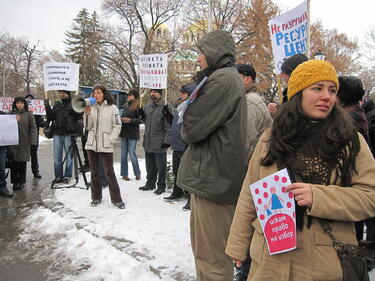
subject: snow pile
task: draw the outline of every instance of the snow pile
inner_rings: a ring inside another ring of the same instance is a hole
[[[133,175],[131,181],[125,181],[118,177],[122,197],[126,205],[126,210],[121,210],[110,203],[108,187],[103,190],[103,203],[95,207],[91,207],[90,191],[76,188],[56,190],[56,198],[66,206],[56,214],[49,210],[41,208],[35,211],[26,221],[27,229],[22,237],[23,241],[31,241],[36,239],[36,233],[46,236],[59,237],[56,241],[56,245],[50,245],[56,255],[64,255],[68,257],[70,265],[77,269],[73,280],[104,280],[108,281],[123,280],[151,281],[156,280],[194,280],[195,270],[189,235],[189,213],[182,210],[186,200],[172,204],[164,201],[162,197],[170,195],[164,192],[160,197],[149,191],[139,191],[138,187],[145,184],[145,180],[135,181]],[[116,162],[115,167],[116,176],[120,174],[120,165]],[[141,170],[144,166],[144,160],[140,160]],[[143,168],[141,177],[145,178],[145,173]],[[71,276],[66,276],[64,280],[70,280]],[[81,180],[79,185],[84,186]]]

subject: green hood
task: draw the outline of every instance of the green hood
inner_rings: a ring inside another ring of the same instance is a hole
[[[228,64],[233,65],[235,61],[236,52],[235,51],[235,44],[233,39],[229,32],[222,30],[216,30],[209,33],[197,42],[197,46],[201,52],[205,55],[208,65],[208,72],[211,73],[216,70]]]

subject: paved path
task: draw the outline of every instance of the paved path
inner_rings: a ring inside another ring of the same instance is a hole
[[[16,191],[13,198],[0,197],[0,281],[42,281],[47,280],[46,271],[47,263],[41,263],[33,262],[33,257],[27,252],[27,245],[18,244],[18,237],[22,230],[22,221],[27,215],[30,210],[42,204],[41,195],[43,189],[47,187],[53,178],[53,159],[51,159],[51,154],[52,142],[46,142],[40,145],[39,151],[42,179],[38,180],[34,179],[32,175],[29,161],[27,171],[27,186],[25,190],[21,191]],[[11,187],[9,176],[8,178],[8,188]]]

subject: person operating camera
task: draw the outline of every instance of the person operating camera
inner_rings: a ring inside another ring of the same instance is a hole
[[[71,101],[71,91],[59,90],[58,93],[61,99],[61,102],[56,102],[53,108],[51,108],[48,99],[45,100],[45,104],[47,120],[48,122],[53,121],[52,125],[54,148],[54,172],[55,178],[52,182],[52,184],[59,183],[69,183],[72,176],[73,164],[73,156],[72,149],[70,149],[72,135],[77,135],[83,132],[76,132],[77,128],[81,126],[77,125],[82,121],[82,114],[72,110]],[[65,151],[66,157],[66,164],[65,173],[63,170],[63,150]]]

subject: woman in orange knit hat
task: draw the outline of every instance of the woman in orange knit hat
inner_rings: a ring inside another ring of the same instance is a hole
[[[336,71],[332,65],[326,61],[310,60],[299,65],[292,73],[288,86],[288,102],[281,107],[279,115],[275,118],[272,128],[264,133],[258,143],[250,162],[238,202],[227,245],[226,252],[239,266],[245,258],[250,244],[250,254],[252,262],[248,280],[254,281],[269,280],[302,280],[306,281],[319,280],[343,280],[342,268],[331,237],[324,232],[320,224],[321,219],[329,220],[329,224],[336,239],[344,243],[357,244],[354,226],[354,222],[375,216],[375,162],[363,137],[357,133],[346,112],[336,104],[336,96],[339,85]],[[249,185],[285,167],[295,180],[286,190],[294,195],[296,206],[297,248],[291,251],[273,255],[269,254],[250,191]],[[363,264],[364,275],[368,274]]]

